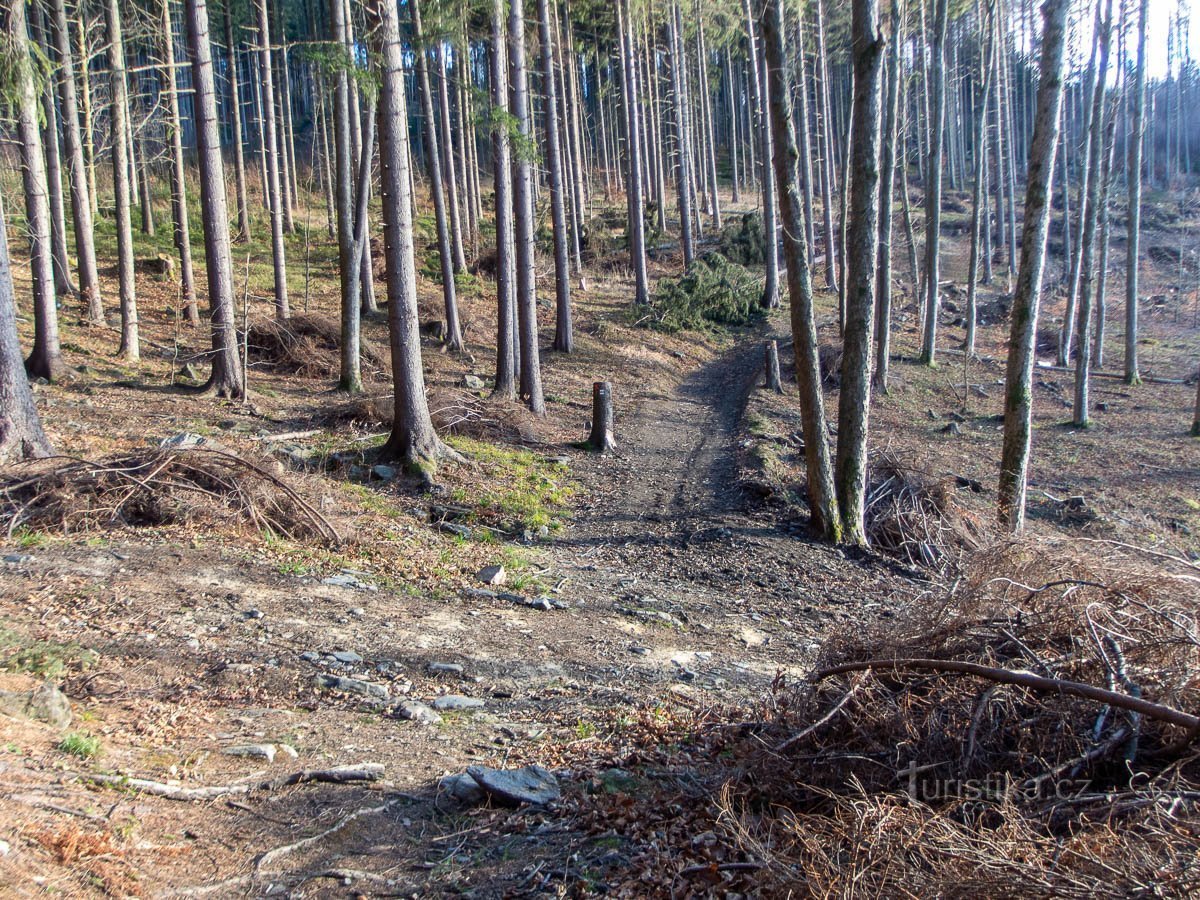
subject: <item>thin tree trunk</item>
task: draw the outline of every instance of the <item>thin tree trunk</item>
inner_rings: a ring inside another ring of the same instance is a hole
[[[129,176],[129,144],[125,138],[128,131],[127,119],[129,106],[123,43],[118,0],[107,0],[105,7],[112,103],[111,108],[112,157],[113,161],[118,255],[118,273],[121,314],[121,341],[118,353],[131,362],[139,359],[138,316],[134,281],[134,258],[131,215],[132,197]]]
[[[334,85],[333,141],[335,158],[333,182],[336,212],[340,287],[340,374],[338,389],[352,394],[362,392],[361,363],[361,308],[359,267],[362,259],[354,240],[355,210],[352,181],[355,162],[351,141],[349,72],[344,64],[332,74]],[[329,0],[329,14],[333,42],[342,44],[345,33],[345,5],[343,0]]]
[[[516,390],[514,345],[515,325],[515,258],[510,138],[507,123],[508,111],[508,74],[506,28],[503,0],[493,0],[491,26],[492,156],[493,160],[496,221],[497,323],[497,356],[494,395],[503,400],[515,398]]]
[[[64,0],[52,0],[50,11],[50,24],[60,70],[58,85],[63,124],[63,139],[70,179],[72,216],[78,267],[79,285],[87,307],[88,320],[94,324],[104,324],[103,304],[99,281],[95,247],[91,197],[88,182],[88,171],[80,128],[75,79],[76,75]]]
[[[641,182],[640,142],[637,137],[638,128],[637,97],[633,58],[632,27],[628,13],[628,0],[617,0],[618,25],[621,50],[622,89],[627,133],[628,180],[626,184],[629,246],[631,262],[635,277],[635,304],[641,305],[649,302],[649,296],[643,206],[643,190]]]
[[[983,50],[981,55],[983,79],[979,92],[977,119],[974,138],[974,161],[970,257],[968,270],[966,328],[964,351],[969,358],[974,357],[976,344],[978,274],[981,242],[981,221],[987,136],[986,125],[986,114],[997,42],[992,20],[992,6],[989,5],[983,29]]]
[[[1022,529],[1025,515],[1026,481],[1032,425],[1032,386],[1037,323],[1050,211],[1049,190],[1057,144],[1062,102],[1065,37],[1070,0],[1045,0],[1043,7],[1042,49],[1034,125],[1029,159],[1020,263],[1014,292],[1006,376],[1004,430],[998,497],[998,517],[1000,525],[1015,533]]]
[[[902,24],[899,4],[893,4],[891,14],[891,40],[887,66],[887,92],[884,110],[884,126],[880,168],[880,200],[876,289],[875,330],[876,354],[872,385],[878,392],[887,393],[890,360],[892,244],[895,177],[897,162],[896,146],[898,130]]]
[[[188,319],[193,327],[199,326],[200,320],[195,291],[187,201],[182,138],[182,129],[175,66],[174,33],[169,0],[161,0],[164,54],[164,65],[163,76],[167,83],[168,118],[167,127],[170,135],[172,163],[171,200],[174,242],[181,261],[181,286]]]
[[[822,152],[822,210],[825,241],[825,272],[827,289],[837,290],[837,250],[832,216],[833,200],[833,148],[828,63],[825,41],[823,0],[817,0],[816,8],[817,61],[819,66],[820,90],[820,121]]]
[[[438,39],[436,52],[437,70],[437,81],[439,97],[439,121],[441,136],[441,145],[444,150],[450,231],[453,269],[455,273],[465,272],[467,267],[462,235],[462,227],[460,183],[455,162],[456,156],[451,126],[449,80],[447,68],[445,42]]]
[[[773,136],[773,162],[780,189],[779,197],[790,304],[790,319],[795,355],[795,374],[800,397],[810,507],[813,531],[825,539],[836,542],[841,538],[841,521],[837,503],[832,463],[828,443],[818,352],[814,305],[800,194],[794,177],[798,156],[791,119],[790,87],[784,57],[782,0],[767,0],[761,16],[761,25],[768,78],[769,115]]]
[[[49,199],[51,234],[51,254],[55,291],[59,297],[71,296],[79,293],[71,281],[67,242],[67,233],[62,173],[62,156],[59,139],[57,106],[52,78],[46,77],[42,83],[41,111],[43,145],[45,153],[46,176]],[[46,31],[45,17],[41,6],[36,4],[31,7],[34,14],[34,33],[39,47],[49,60],[52,56]]]
[[[1146,56],[1146,37],[1149,0],[1141,0],[1138,27],[1136,72],[1132,103],[1131,130],[1129,141],[1127,176],[1128,209],[1127,222],[1125,337],[1124,373],[1126,384],[1135,385],[1141,382],[1138,355],[1138,338],[1139,334],[1138,313],[1140,227],[1142,180],[1142,152],[1145,130]],[[1200,424],[1200,402],[1196,421]]]
[[[241,95],[238,74],[238,60],[231,15],[231,3],[227,2],[223,4],[224,14],[224,28],[228,58],[228,73],[232,103],[233,135],[238,231],[236,241],[249,240],[251,226],[247,198],[246,175],[242,121]]]
[[[941,197],[943,176],[942,166],[945,125],[945,42],[948,13],[948,0],[936,0],[933,40],[931,47],[932,63],[930,75],[932,84],[930,145],[927,165],[925,243],[925,276],[924,324],[920,362],[931,366],[936,364],[936,340],[939,306]]]
[[[710,211],[714,227],[718,230],[722,228],[722,218],[717,174],[716,151],[712,106],[708,76],[709,57],[705,41],[703,21],[703,8],[700,0],[695,0],[694,7],[697,29],[698,59],[699,80],[697,85],[701,107],[703,138],[708,169],[707,174],[710,195]]]
[[[568,253],[568,225],[566,219],[566,186],[563,170],[563,156],[560,141],[556,81],[554,69],[554,53],[550,20],[549,0],[538,0],[537,7],[543,88],[545,97],[544,122],[546,133],[546,156],[549,172],[555,265],[556,311],[556,324],[553,348],[558,351],[570,353],[573,348],[570,296],[570,273]]]
[[[264,144],[266,149],[267,189],[271,220],[275,307],[277,319],[286,319],[290,315],[287,285],[284,214],[284,199],[281,182],[276,121],[273,98],[274,93],[270,44],[269,14],[267,0],[256,0],[259,36],[260,75],[262,86],[262,107],[264,122]]]
[[[682,75],[685,62],[682,52],[681,27],[677,2],[672,4],[669,33],[670,37],[671,79],[672,87],[672,112],[678,167],[676,178],[680,224],[681,245],[685,266],[690,266],[695,258],[695,240],[692,228],[693,216],[690,187],[691,149],[687,134],[687,111],[684,97]]]
[[[88,50],[88,29],[85,23],[85,15],[83,4],[78,4],[76,11],[76,20],[78,47],[80,62],[80,83],[79,88],[82,106],[82,127],[83,147],[88,179],[88,191],[90,202],[92,220],[98,215],[98,193],[96,181],[95,158],[90,70],[90,56]]]

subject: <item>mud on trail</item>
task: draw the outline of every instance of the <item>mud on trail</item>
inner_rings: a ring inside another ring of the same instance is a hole
[[[9,548],[0,595],[6,637],[36,635],[42,655],[65,666],[64,689],[76,708],[72,731],[99,738],[98,755],[80,759],[59,748],[60,732],[38,722],[6,719],[6,747],[0,754],[0,818],[8,852],[0,857],[0,880],[18,894],[46,889],[131,895],[424,895],[451,890],[492,897],[621,878],[621,848],[550,811],[463,807],[437,788],[440,777],[479,762],[495,766],[537,763],[558,770],[565,795],[585,798],[587,786],[562,767],[588,746],[604,723],[658,709],[757,703],[780,672],[803,674],[827,631],[841,623],[887,615],[916,589],[911,583],[804,539],[802,523],[780,519],[749,501],[738,483],[744,400],[758,380],[760,335],[746,335],[719,355],[640,387],[618,382],[617,453],[603,458],[572,451],[569,470],[581,487],[573,522],[527,551],[538,581],[556,602],[550,610],[522,606],[481,585],[435,590],[399,586],[371,571],[299,574],[270,555],[211,540],[182,541],[167,531]],[[92,783],[85,776],[99,772],[191,787],[257,783],[294,771],[382,763],[384,779],[367,785],[311,784],[184,803]],[[443,710],[436,725],[401,718],[399,705],[465,696],[483,706]],[[0,674],[0,689],[31,689],[45,670]],[[496,561],[501,546],[469,543],[466,566]],[[398,528],[416,541],[448,540],[407,517]],[[383,704],[331,677],[386,687]],[[234,748],[262,745],[272,746],[275,760],[228,754]],[[97,655],[86,668],[77,664],[82,652]]]

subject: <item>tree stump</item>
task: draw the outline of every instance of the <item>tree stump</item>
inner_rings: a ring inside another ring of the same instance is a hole
[[[777,340],[766,341],[765,350],[765,358],[766,388],[774,391],[779,394],[783,394],[781,379]]]
[[[613,431],[613,421],[612,386],[610,382],[594,382],[593,387],[593,411],[591,432],[588,441],[589,449],[601,453],[614,451],[616,446]]]

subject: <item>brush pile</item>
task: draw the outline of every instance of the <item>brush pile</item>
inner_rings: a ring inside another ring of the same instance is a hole
[[[340,536],[328,520],[293,488],[265,468],[227,451],[202,447],[167,447],[94,461],[62,456],[29,462],[9,469],[0,481],[0,527],[10,536],[18,529],[72,534],[113,527],[135,528],[180,525],[250,527],[262,533],[336,544]]]
[[[252,322],[249,327],[248,348],[251,365],[275,372],[313,378],[337,378],[340,370],[340,325],[333,320],[313,315],[297,315],[285,320],[268,319]],[[384,370],[387,357],[373,343],[364,338],[361,342],[361,356],[364,370]]]
[[[763,288],[762,280],[741,265],[729,261],[719,253],[709,253],[693,262],[679,278],[660,278],[658,289],[647,308],[634,309],[642,326],[667,333],[675,333],[687,330],[707,330],[715,326],[738,326],[751,324],[764,316],[760,302]]]

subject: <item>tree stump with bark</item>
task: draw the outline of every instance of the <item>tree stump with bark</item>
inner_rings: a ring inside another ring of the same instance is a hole
[[[777,340],[771,340],[766,342],[764,350],[764,358],[766,382],[765,387],[779,394],[783,394],[781,379]]]
[[[593,387],[593,411],[591,431],[588,441],[588,448],[596,452],[604,453],[614,451],[616,446],[613,430],[614,419],[612,397],[612,386],[610,382],[594,382]]]

